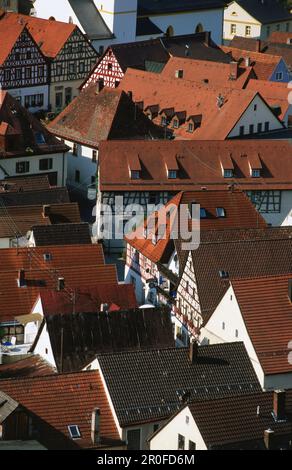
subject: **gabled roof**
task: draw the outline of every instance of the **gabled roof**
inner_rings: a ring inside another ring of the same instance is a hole
[[[151,16],[155,15],[175,13],[184,12],[188,12],[200,10],[219,9],[223,9],[225,5],[225,1],[213,0],[181,0],[178,2],[175,0],[138,0],[138,16],[142,16],[146,14]]]
[[[91,84],[74,100],[68,106],[48,127],[51,132],[63,138],[97,148],[102,140],[122,138],[142,138],[162,135],[162,130],[158,130],[154,124],[138,109],[127,94],[119,89],[104,88],[100,93],[97,90],[96,84]]]
[[[143,142],[135,141],[103,142],[100,146],[99,156],[100,162],[100,185],[101,191],[149,191],[167,191],[176,193],[183,190],[196,190],[204,188],[211,189],[225,189],[232,184],[238,185],[239,189],[245,190],[292,189],[291,152],[291,144],[287,141],[232,140],[224,141],[189,141],[177,140],[175,141],[159,141]],[[131,180],[128,169],[128,158],[130,154],[138,156],[142,165],[141,178],[137,180]],[[251,178],[249,160],[254,154],[259,155],[263,165],[262,173],[260,178]],[[165,164],[177,157],[180,169],[176,180],[168,180]],[[234,167],[234,175],[230,178],[224,178],[221,161],[224,156],[229,157]],[[115,173],[110,169],[115,168]]]
[[[67,151],[68,147],[61,142],[54,136],[50,132],[41,122],[20,105],[21,104],[5,91],[0,91],[0,122],[7,123],[13,132],[13,136],[0,133],[0,159],[5,158],[21,156],[26,156],[28,159],[37,155],[56,153],[62,153]],[[45,143],[39,145],[38,138],[39,134],[43,136]]]
[[[245,194],[239,191],[226,191],[187,191],[179,193],[166,204],[166,210],[173,205],[179,208],[181,205],[198,204],[206,210],[207,217],[200,220],[200,230],[220,230],[232,228],[251,228],[266,227],[266,223]],[[172,233],[171,220],[167,219],[165,237],[157,241],[155,245],[152,243],[152,239],[145,239],[143,235],[144,227],[144,223],[138,227],[134,234],[131,234],[131,239],[125,237],[126,241],[143,255],[155,263],[160,262],[164,263],[168,262],[173,250],[172,246],[174,241],[170,239],[170,233]],[[218,217],[216,209],[222,207],[225,211],[225,217]],[[159,231],[159,223],[155,228]],[[157,213],[163,214],[164,209]]]
[[[1,43],[0,62],[0,66],[4,63],[11,52],[16,42],[21,34],[26,28],[24,22],[18,22],[14,24],[14,27],[9,27],[4,23],[3,18],[5,18],[6,14],[0,11],[0,39]]]
[[[59,245],[72,245],[91,244],[91,237],[89,224],[85,223],[61,223],[63,224],[53,225],[45,227],[42,225],[36,225],[31,227],[31,228],[36,246]]]
[[[292,393],[289,389],[286,393],[286,407],[287,419],[282,421],[277,421],[273,416],[273,400],[274,396],[273,392],[261,392],[253,393],[247,396],[241,395],[212,400],[212,403],[205,401],[194,402],[189,405],[187,405],[198,427],[207,448],[218,449],[225,446],[236,446],[245,443],[247,449],[265,449],[264,442],[264,432],[269,429],[273,430],[276,439],[281,436],[287,436],[287,445],[291,435],[292,425],[291,421],[292,405]],[[279,448],[283,447],[283,441],[279,441]],[[277,442],[273,442],[277,448]],[[210,413],[210,406],[213,411]]]
[[[291,71],[292,61],[292,46],[290,45],[267,43],[264,48],[263,52],[267,55],[275,55],[282,56]]]
[[[244,394],[259,390],[260,386],[243,344],[238,342],[198,347],[198,357],[191,364],[188,348],[174,348],[137,351],[100,355],[98,357],[101,373],[104,379],[120,425],[123,426],[168,418],[182,406],[184,396],[190,399],[204,399],[209,400],[216,397],[224,397],[240,393]]]
[[[236,0],[236,2],[254,18],[260,22],[260,23],[265,24],[283,21],[291,20],[292,16],[288,9],[281,5],[278,0],[266,0],[262,1],[252,0]]]
[[[289,88],[287,88],[287,83],[280,83],[263,80],[258,80],[250,79],[246,87],[248,90],[257,91],[263,97],[270,107],[275,108],[280,108],[281,115],[279,115],[280,119],[284,119],[290,107],[290,104],[288,98],[289,92]]]
[[[26,357],[15,362],[3,364],[0,365],[0,379],[15,378],[25,377],[42,376],[51,374],[56,373],[55,368],[41,357],[42,356],[36,355],[29,355],[29,353]]]
[[[41,328],[46,328],[49,334],[52,349],[58,370],[66,372],[82,370],[95,359],[97,354],[136,350],[149,350],[159,347],[174,347],[174,341],[170,313],[167,308],[151,309],[129,309],[115,310],[101,313],[97,307],[88,312],[60,315],[61,314],[46,315],[45,321]],[[61,330],[63,341],[63,361],[61,347]],[[103,298],[102,290],[100,292],[101,298]],[[33,348],[37,345],[37,338]]]
[[[66,445],[72,447],[95,447],[91,440],[91,416],[94,409],[99,408],[101,417],[100,424],[101,446],[109,444],[113,441],[119,441],[119,436],[105,391],[98,371],[71,374],[53,375],[41,377],[0,380],[0,390],[16,400],[31,413],[51,428],[51,432],[42,433],[41,440],[54,448],[59,441],[59,447]],[[82,437],[76,441],[71,440],[68,428],[71,425],[78,425]]]
[[[287,268],[287,263],[283,264],[282,272],[289,273],[284,275],[255,278],[232,280],[231,283],[249,336],[261,365],[265,374],[269,374],[292,373],[292,367],[287,358],[288,350],[292,335],[292,304],[289,298],[289,283],[292,279],[292,275]],[[287,248],[286,255],[291,261],[291,247]],[[278,262],[280,266],[280,259]]]
[[[201,233],[201,243],[197,250],[192,251],[192,258],[203,320],[207,322],[229,287],[229,280],[250,277],[257,278],[263,276],[290,273],[291,269],[292,249],[292,228],[272,228],[250,229],[227,230]],[[228,278],[223,280],[220,276],[220,271],[228,272]]]

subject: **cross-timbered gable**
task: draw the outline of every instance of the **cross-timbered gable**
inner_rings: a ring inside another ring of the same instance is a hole
[[[76,27],[62,48],[52,62],[51,71],[51,81],[54,83],[69,81],[82,80],[89,74],[93,66],[96,62],[97,54],[96,52],[78,28]]]
[[[86,88],[90,83],[96,83],[101,79],[105,87],[113,88],[117,87],[124,75],[124,73],[112,49],[110,47],[99,61],[97,65],[91,74],[88,79],[84,84],[82,88]]]
[[[26,28],[24,28],[11,50],[9,55],[0,67],[0,81],[2,88],[7,90],[11,89],[44,85],[48,83],[48,66],[45,58],[39,48]]]
[[[178,287],[177,294],[177,303],[178,315],[183,315],[188,321],[192,321],[197,327],[201,326],[202,322],[201,310],[200,305],[197,285],[196,278],[194,270],[193,261],[191,252],[190,252]]]

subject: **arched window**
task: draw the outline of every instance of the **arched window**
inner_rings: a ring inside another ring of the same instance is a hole
[[[170,25],[170,27],[169,25],[166,31],[166,36],[169,37],[170,37],[174,35],[174,30],[173,26]]]
[[[195,33],[200,33],[204,31],[203,25],[200,23],[199,23],[196,28],[195,31]]]

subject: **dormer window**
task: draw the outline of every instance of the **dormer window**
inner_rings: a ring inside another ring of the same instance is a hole
[[[252,177],[255,178],[260,178],[261,174],[261,170],[259,169],[252,169],[251,174]]]
[[[165,126],[163,127],[167,126],[167,120],[166,116],[162,116],[161,119],[161,126]]]
[[[218,218],[225,218],[226,216],[226,212],[224,208],[220,207],[219,207],[217,208],[216,209],[216,214]]]
[[[141,172],[137,170],[132,170],[131,173],[131,179],[133,180],[137,180],[141,178]]]
[[[233,170],[231,169],[224,169],[224,178],[232,178],[233,176]]]
[[[177,170],[168,170],[168,179],[176,179],[177,177]]]
[[[200,218],[202,219],[206,219],[207,217],[207,212],[205,208],[200,208]]]
[[[189,122],[188,125],[188,131],[189,133],[193,133],[194,131],[194,126],[193,122]]]
[[[173,128],[178,129],[179,127],[179,123],[178,119],[174,119],[173,122]]]

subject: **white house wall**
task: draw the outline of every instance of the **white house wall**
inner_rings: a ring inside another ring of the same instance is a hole
[[[48,333],[46,324],[45,324],[39,337],[36,345],[33,352],[35,355],[39,355],[45,360],[51,364],[52,366],[56,368],[56,364],[53,353],[51,345],[50,338]]]
[[[202,321],[200,304],[199,303],[198,291],[196,283],[192,257],[191,252],[190,252],[177,290],[177,307],[182,314],[188,316],[189,320],[193,321],[196,326],[200,325]]]
[[[235,36],[245,36],[245,30],[246,26],[251,26],[251,33],[249,37],[253,37],[255,38],[260,37],[261,33],[261,24],[241,7],[236,2],[232,2],[225,10],[224,15],[224,40],[231,40]],[[231,25],[236,23],[236,34],[231,34]]]
[[[189,440],[196,444],[196,450],[207,450],[206,445],[188,407],[186,407],[164,426],[164,428],[153,437],[150,442],[150,450],[160,450],[165,451],[174,450],[178,450],[178,433],[185,437],[185,450],[189,450]]]
[[[97,163],[92,162],[92,156],[93,148],[78,144],[77,149],[77,157],[73,153],[73,147],[74,143],[71,141],[65,141],[65,144],[70,147],[71,151],[68,154],[68,162],[67,183],[71,186],[77,187],[84,191],[87,191],[87,187],[92,183],[94,177],[94,181],[97,173]],[[80,183],[77,183],[75,177],[76,171],[80,171]],[[98,150],[97,152],[97,160],[98,158]]]
[[[283,129],[283,127],[279,121],[275,116],[267,105],[263,101],[258,94],[250,104],[233,129],[228,136],[228,138],[237,137],[240,135],[240,127],[244,126],[245,130],[244,135],[250,134],[249,129],[249,125],[254,125],[254,133],[257,133],[257,127],[260,122],[262,125],[262,133],[264,130],[265,122],[269,122],[269,131]],[[254,106],[258,106],[256,110],[254,110]]]
[[[48,110],[49,102],[49,86],[47,85],[39,85],[41,86],[26,87],[15,89],[9,89],[7,90],[11,96],[19,100],[22,106],[25,107],[25,97],[28,96],[36,95],[41,94],[44,96],[44,104],[41,106],[37,106],[28,108],[29,111],[33,113],[37,112],[41,110]]]
[[[261,213],[267,223],[273,226],[287,226],[292,225],[292,191],[281,191],[281,211],[278,213]]]

